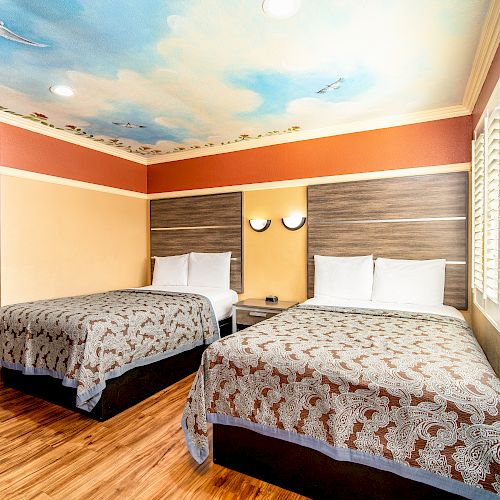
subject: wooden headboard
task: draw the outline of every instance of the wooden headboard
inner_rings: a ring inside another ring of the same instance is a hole
[[[192,252],[232,252],[231,269],[231,288],[239,293],[243,292],[243,270],[242,259],[243,255],[242,238],[242,192],[234,193],[155,200],[150,201],[150,226],[151,230],[150,247],[151,256],[168,256]]]
[[[307,195],[308,203],[308,296],[312,298],[314,291],[314,255],[351,256],[372,254],[376,257],[404,259],[429,259],[446,258],[445,304],[461,309],[468,309],[467,252],[468,172],[451,173],[381,179],[309,186]]]

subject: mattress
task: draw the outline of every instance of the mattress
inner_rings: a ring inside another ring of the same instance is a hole
[[[233,290],[227,290],[218,288],[206,287],[180,286],[151,286],[141,287],[140,290],[147,290],[197,294],[207,297],[208,298],[213,308],[215,314],[218,322],[231,316],[232,312],[232,305],[238,302],[238,294]]]

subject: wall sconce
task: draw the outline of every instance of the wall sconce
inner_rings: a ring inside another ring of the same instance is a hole
[[[291,216],[285,217],[281,219],[284,226],[289,230],[294,231],[299,229],[304,226],[305,222],[306,222],[306,218],[299,214],[292,214]]]
[[[271,224],[271,220],[265,219],[249,219],[249,223],[252,229],[257,232],[263,232],[268,229]]]

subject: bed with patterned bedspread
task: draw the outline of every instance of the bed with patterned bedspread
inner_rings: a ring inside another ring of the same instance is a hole
[[[437,315],[392,311],[301,305],[211,345],[204,353],[201,366],[191,388],[182,419],[187,445],[194,458],[201,463],[208,457],[207,423],[238,426],[317,450],[337,460],[346,460],[389,471],[470,498],[490,497],[500,493],[500,382],[484,355],[467,323],[459,319]]]
[[[32,375],[48,375],[62,380],[63,386],[76,388],[76,407],[90,412],[99,400],[108,380],[119,376],[133,368],[150,364],[219,339],[219,326],[209,299],[197,294],[141,290],[123,290],[83,296],[40,301],[6,306],[0,309],[0,366]]]

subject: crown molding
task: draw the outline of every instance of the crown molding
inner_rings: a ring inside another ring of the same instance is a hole
[[[0,111],[0,122],[15,126],[90,149],[144,165],[151,165],[239,151],[263,147],[352,133],[438,120],[463,116],[470,114],[470,110],[462,105],[456,105],[448,107],[400,115],[383,117],[374,119],[348,123],[332,127],[299,131],[222,145],[149,157],[145,157],[122,150],[117,147],[103,144],[82,136],[75,135],[70,132],[53,128],[13,115]]]
[[[93,150],[145,165],[147,165],[147,159],[136,154],[130,153],[115,146],[106,145],[83,136],[76,135],[67,131],[54,128],[14,115],[4,112],[0,112],[0,122],[34,132]]]
[[[344,124],[332,127],[301,131],[249,140],[236,143],[197,149],[193,151],[184,151],[147,158],[147,165],[151,165],[176,161],[239,151],[263,147],[346,134],[425,122],[464,116],[470,114],[470,111],[461,104],[453,106],[395,116],[390,116]]]
[[[463,103],[464,107],[472,112],[480,93],[492,62],[500,42],[500,0],[491,0],[488,12],[486,16],[478,46],[475,55],[471,71],[464,94]]]
[[[147,200],[148,194],[91,183],[44,174],[7,167],[0,165],[0,176],[7,176],[14,177],[60,185],[95,191],[104,193],[117,195]]]
[[[351,182],[374,179],[379,179],[423,175],[438,174],[456,172],[469,172],[471,169],[471,162],[461,163],[399,169],[374,171],[357,173],[295,179],[238,185],[225,186],[156,193],[150,193],[147,198],[151,200],[184,197],[203,195],[227,193],[238,191],[246,191],[263,190],[283,188],[300,187],[311,185]]]

